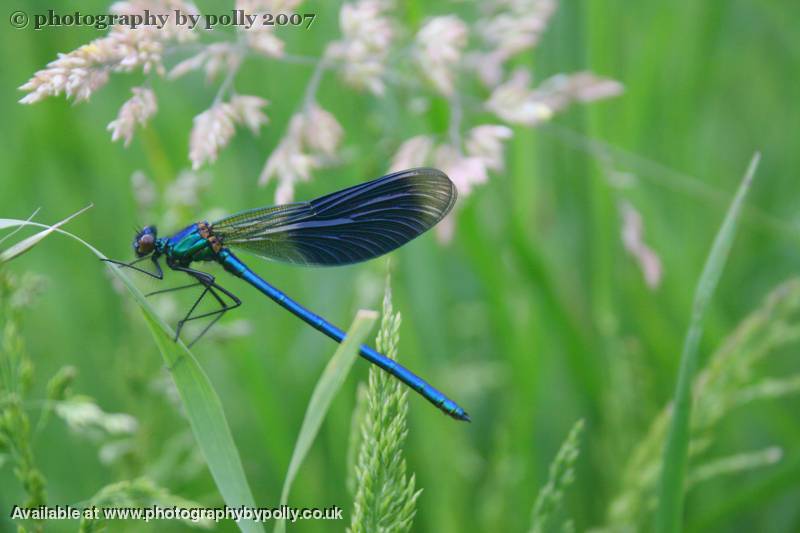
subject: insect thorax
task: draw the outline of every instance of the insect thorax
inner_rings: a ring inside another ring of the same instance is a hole
[[[207,240],[212,249],[215,253],[219,253],[222,248],[222,244],[219,238],[215,235],[214,235],[206,221],[202,221],[197,223],[198,233],[199,231],[200,236]]]
[[[222,249],[219,239],[210,232],[207,223],[201,222],[190,226],[172,236],[169,240],[168,247],[166,254],[171,261],[180,265],[187,266],[191,263],[197,261],[207,261],[214,260],[218,251]]]

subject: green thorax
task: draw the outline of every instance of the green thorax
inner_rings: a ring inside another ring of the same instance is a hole
[[[209,234],[206,223],[199,223],[190,225],[172,236],[159,240],[159,247],[168,260],[180,265],[187,266],[194,261],[211,261],[217,259],[217,251],[212,243],[213,237],[209,238]]]

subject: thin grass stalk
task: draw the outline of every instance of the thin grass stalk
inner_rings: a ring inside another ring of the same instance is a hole
[[[682,350],[678,377],[673,402],[673,415],[663,454],[655,527],[656,533],[672,533],[681,531],[684,502],[684,491],[689,449],[691,410],[692,406],[691,387],[698,363],[699,353],[698,348],[703,330],[703,322],[712,296],[719,280],[732,244],[744,200],[752,182],[761,155],[757,152],[752,158],[746,173],[713,243],[696,288],[691,319]]]

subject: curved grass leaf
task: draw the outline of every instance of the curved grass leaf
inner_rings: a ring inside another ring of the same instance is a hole
[[[698,346],[703,332],[703,321],[714,291],[718,283],[734,238],[738,219],[760,158],[757,152],[752,159],[713,243],[696,287],[690,323],[683,345],[678,376],[673,403],[673,414],[667,441],[664,448],[655,526],[658,533],[672,533],[680,531],[682,526],[684,492],[690,434],[691,400],[691,387],[699,356]]]
[[[325,368],[315,387],[308,405],[288,468],[281,495],[280,506],[286,504],[291,486],[301,465],[316,437],[326,414],[335,395],[343,383],[357,355],[359,347],[369,332],[377,318],[377,312],[368,310],[359,310],[347,332],[345,340],[339,347]],[[285,521],[281,520],[275,524],[275,533],[282,533],[285,529]]]
[[[0,253],[0,263],[6,262],[23,254],[60,227],[92,207],[92,203],[86,207],[73,214],[52,226],[40,226],[46,229],[18,242]],[[20,229],[26,225],[39,225],[30,222],[30,219],[23,221],[8,219],[0,219],[0,230],[9,227],[17,227]]]
[[[209,379],[190,350],[181,341],[173,342],[174,335],[170,327],[160,320],[145,298],[120,267],[106,263],[111,271],[128,289],[141,309],[179,393],[196,440],[202,452],[214,480],[226,504],[231,507],[255,507],[255,502],[245,476],[244,470],[220,401]],[[52,226],[12,219],[0,219],[0,229],[30,225],[47,229],[9,248],[1,256],[12,258],[26,251],[52,232],[62,233],[82,243],[101,259],[106,258],[100,251],[76,236]],[[263,526],[257,522],[243,520],[237,524],[243,532],[263,532]]]

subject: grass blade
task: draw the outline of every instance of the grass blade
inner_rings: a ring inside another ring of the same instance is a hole
[[[703,329],[703,320],[720,277],[733,241],[739,216],[760,159],[760,153],[755,153],[714,241],[696,287],[690,324],[683,345],[677,382],[674,396],[672,421],[664,449],[659,489],[658,507],[656,515],[656,532],[661,533],[673,533],[681,530],[682,522],[684,492],[688,455],[691,408],[691,385],[698,361],[698,347]]]
[[[359,310],[346,335],[346,339],[339,347],[325,368],[315,387],[307,408],[288,468],[281,495],[280,505],[286,504],[291,486],[301,465],[318,433],[324,418],[335,395],[343,383],[357,356],[359,346],[366,337],[377,318],[377,312],[366,310]],[[281,520],[276,523],[274,531],[278,533],[285,531],[285,521]]]
[[[86,207],[80,210],[52,226],[44,226],[46,229],[18,242],[7,249],[0,253],[0,263],[6,262],[23,254],[60,227],[92,207],[92,203]],[[24,221],[20,221],[5,219],[0,219],[0,222],[10,223],[21,222],[21,224],[0,225],[0,229],[8,227],[16,226],[20,228],[25,225],[33,225],[30,220]]]
[[[0,239],[0,244],[1,244],[21,230],[25,225],[18,225],[16,229],[1,238]],[[32,214],[25,220],[26,225],[37,215],[41,208],[36,208]],[[7,219],[2,219],[5,220]]]
[[[170,327],[160,320],[146,299],[120,267],[112,264],[107,264],[111,271],[128,289],[141,309],[158,347],[174,381],[182,401],[194,435],[219,491],[227,505],[233,507],[247,506],[255,508],[255,502],[246,479],[241,461],[219,399],[209,379],[190,350],[181,341],[173,342],[174,333]],[[16,255],[25,251],[54,231],[70,236],[85,245],[100,259],[106,258],[101,252],[83,240],[54,226],[9,219],[0,219],[0,229],[27,224],[47,229],[38,240],[29,242],[28,246]],[[243,520],[237,524],[243,532],[263,532],[263,526],[257,522]],[[14,245],[5,252],[16,249]]]

